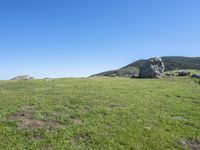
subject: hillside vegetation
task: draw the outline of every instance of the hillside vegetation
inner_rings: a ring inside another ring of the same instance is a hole
[[[183,69],[187,69],[200,70],[200,57],[190,57],[172,56],[164,56],[166,57],[161,57],[165,66],[165,71],[176,70]],[[116,70],[108,71],[94,75],[95,76],[109,76],[113,74],[116,74],[117,76],[124,77],[129,76],[130,78],[130,72],[134,72],[137,73],[140,67],[145,61],[146,60],[143,59],[136,61],[126,66]],[[126,72],[123,70],[126,69]],[[124,71],[123,72],[123,73],[120,72]]]
[[[180,149],[197,147],[200,140],[200,85],[190,78],[154,79],[139,79],[98,77],[96,78],[60,79],[20,81],[0,81],[0,149],[4,150],[39,149],[98,149],[122,149],[153,150]]]

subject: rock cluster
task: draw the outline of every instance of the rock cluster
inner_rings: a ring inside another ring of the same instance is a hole
[[[161,58],[157,58],[156,57],[148,59],[145,63],[141,65],[140,70],[139,77],[142,78],[162,78],[163,76],[164,70],[165,68],[163,62]]]
[[[12,80],[31,80],[35,78],[33,77],[32,77],[29,75],[19,75],[21,76],[17,76],[11,79]]]

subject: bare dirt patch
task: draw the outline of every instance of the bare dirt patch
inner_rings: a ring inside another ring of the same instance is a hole
[[[25,118],[29,119],[33,119],[33,115],[35,111],[35,107],[33,106],[25,105],[27,106],[23,106],[21,109],[21,111],[17,112],[11,116],[10,115],[9,119],[15,121],[16,120],[27,119]]]
[[[21,123],[20,127],[23,129],[29,129],[27,128],[34,129],[38,129],[46,127],[45,126],[45,122],[33,119],[27,118],[21,118],[22,123]]]
[[[188,140],[186,141],[182,141],[181,143],[184,147],[189,148],[192,150],[200,150],[200,141],[194,140]]]
[[[36,112],[36,108],[34,106],[26,105],[21,108],[21,111],[18,112],[9,117],[9,120],[14,121],[20,121],[20,123],[19,127],[22,129],[36,129],[49,128],[53,129],[51,128],[60,128],[61,126],[59,122],[52,120],[47,121],[34,119],[34,113]]]

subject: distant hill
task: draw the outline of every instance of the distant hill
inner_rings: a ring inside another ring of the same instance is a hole
[[[130,67],[132,66],[129,67],[121,68],[117,70],[113,70],[104,72],[94,75],[91,76],[108,76],[115,77],[113,76],[125,77],[129,77],[133,75],[134,74],[139,74],[139,69],[135,67]]]
[[[170,56],[166,57],[161,57],[165,66],[165,69],[166,71],[178,69],[191,69],[200,70],[200,57],[187,57]]]
[[[161,57],[165,66],[165,71],[175,70],[180,69],[191,69],[200,70],[200,57],[191,57],[173,56],[163,56],[165,57]],[[125,77],[129,77],[133,75],[131,74],[137,74],[139,71],[140,66],[147,60],[144,59],[140,59],[128,65],[116,70],[114,70],[103,72],[92,76],[114,76]]]

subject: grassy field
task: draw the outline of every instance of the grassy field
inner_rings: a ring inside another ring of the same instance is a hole
[[[54,149],[58,150],[67,149],[101,149],[105,150],[110,149],[155,150],[178,149],[193,149],[199,146],[200,142],[200,85],[189,77],[165,79],[139,79],[117,78],[102,78],[97,78],[58,79],[43,80],[21,81],[0,81],[0,149],[7,150],[33,149],[31,150],[42,149],[47,150]]]

